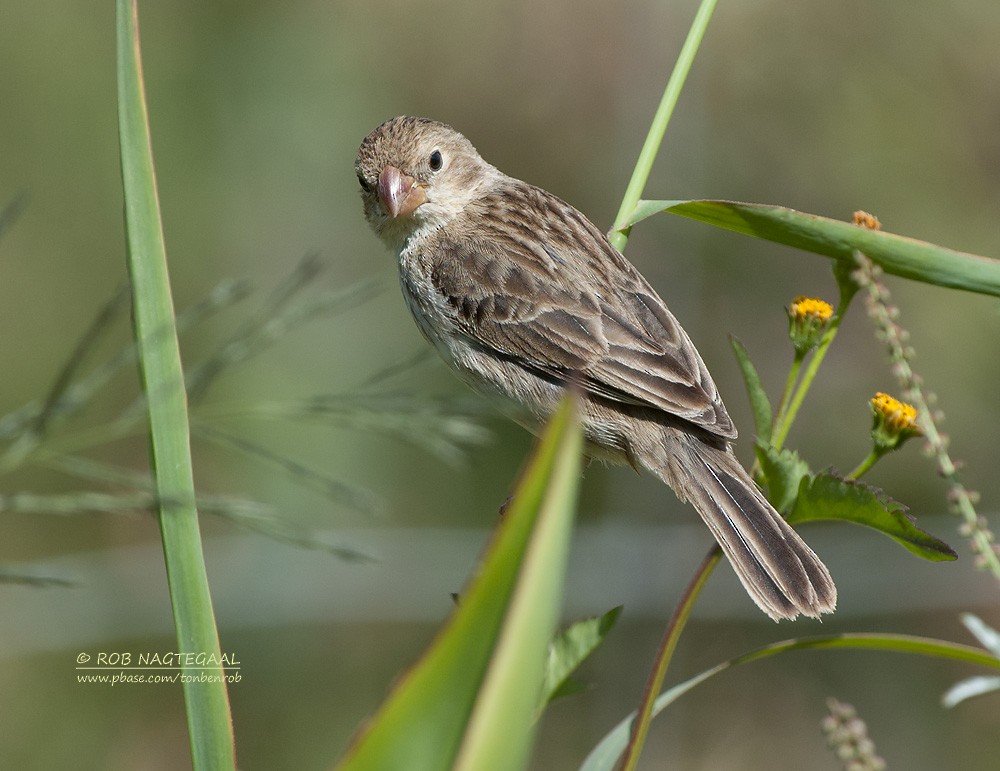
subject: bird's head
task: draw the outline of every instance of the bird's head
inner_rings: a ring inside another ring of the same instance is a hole
[[[366,218],[377,234],[393,249],[402,249],[410,238],[445,226],[496,180],[500,173],[482,159],[474,147],[463,135],[446,125],[429,119],[401,116],[386,121],[365,137],[359,149],[355,166]]]

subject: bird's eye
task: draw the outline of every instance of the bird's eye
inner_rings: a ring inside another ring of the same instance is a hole
[[[443,158],[442,153],[438,150],[434,150],[431,154],[429,160],[430,169],[435,172],[440,170],[443,165]]]
[[[358,173],[357,176],[358,181],[362,189],[366,192],[371,192],[371,187],[367,181],[362,174]]]

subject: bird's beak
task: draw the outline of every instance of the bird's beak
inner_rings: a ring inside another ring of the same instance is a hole
[[[393,218],[397,218],[409,215],[427,200],[423,186],[416,183],[413,177],[405,175],[397,168],[391,165],[385,167],[379,175],[378,184],[378,196],[384,207]]]

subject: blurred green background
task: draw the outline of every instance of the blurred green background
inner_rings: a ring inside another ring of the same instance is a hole
[[[258,294],[184,334],[184,359],[196,362],[232,333],[307,253],[316,251],[329,266],[309,291],[320,292],[377,277],[385,291],[343,314],[318,320],[218,380],[193,418],[378,495],[377,516],[364,516],[306,488],[265,462],[196,438],[196,480],[205,493],[244,496],[271,503],[288,523],[378,558],[361,564],[275,541],[217,519],[205,520],[206,554],[224,649],[240,660],[242,681],[230,687],[240,765],[245,768],[328,768],[401,670],[425,647],[467,577],[531,440],[523,431],[488,417],[494,440],[454,466],[389,433],[335,428],[314,420],[209,419],[213,409],[364,389],[367,377],[413,356],[425,346],[397,294],[393,261],[362,220],[352,165],[360,138],[386,117],[409,112],[447,121],[467,135],[492,164],[568,199],[602,227],[609,226],[695,3],[508,2],[197,2],[139,3],[143,53],[166,238],[177,306],[190,307],[226,278],[249,279]],[[646,192],[656,198],[723,197],[781,204],[842,219],[864,207],[890,230],[980,254],[1000,256],[1000,5],[994,2],[721,2]],[[44,396],[83,331],[125,277],[115,103],[113,5],[39,1],[0,8],[0,206],[24,193],[27,207],[0,240],[3,339],[0,413]],[[175,650],[156,525],[149,515],[6,513],[0,526],[0,563],[19,572],[73,579],[72,588],[0,585],[0,768],[176,769],[189,766],[180,687],[77,684],[77,654]],[[891,768],[995,769],[999,751],[996,695],[944,712],[938,696],[969,668],[885,653],[799,653],[738,669],[695,691],[655,722],[642,768],[836,769],[819,729],[828,695],[856,705]],[[624,602],[621,623],[582,673],[591,690],[555,705],[543,720],[533,768],[572,768],[637,701],[665,619],[710,540],[691,512],[653,480],[596,465],[587,470],[567,596],[567,617],[597,614]],[[922,563],[879,534],[848,526],[811,526],[805,533],[839,581],[839,613],[824,622],[772,625],[745,597],[727,566],[714,576],[676,656],[675,681],[755,645],[797,635],[871,629],[969,640],[956,615],[970,610],[999,625],[994,579],[979,571],[944,502],[945,488],[914,443],[881,463],[870,476],[962,555],[957,563]],[[665,216],[636,228],[627,251],[695,339],[743,433],[737,452],[750,456],[751,420],[726,334],[739,334],[776,398],[790,358],[783,307],[798,293],[836,299],[827,261]],[[938,395],[966,483],[982,493],[981,509],[996,525],[1000,415],[997,301],[889,279],[928,387]],[[852,468],[868,451],[868,399],[876,390],[899,391],[859,304],[847,320],[790,440],[814,467]],[[56,436],[75,438],[115,416],[137,393],[133,369],[126,366],[88,410],[59,426]],[[3,476],[0,492],[71,493],[101,487],[31,464]],[[435,358],[394,377],[395,391],[448,397],[465,393]],[[87,457],[139,470],[145,467],[145,440],[132,436],[88,448]],[[128,318],[120,318],[92,361],[110,356],[128,339]]]

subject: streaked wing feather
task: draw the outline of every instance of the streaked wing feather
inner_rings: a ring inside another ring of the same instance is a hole
[[[737,435],[708,371],[689,338],[647,282],[582,214],[545,192],[519,182],[480,203],[483,209],[466,215],[475,218],[475,229],[456,222],[456,232],[486,231],[481,239],[455,238],[441,232],[436,240],[433,282],[455,310],[458,323],[471,339],[548,376],[564,380],[571,372],[581,379],[587,391],[605,399],[662,410],[729,440]],[[545,228],[530,228],[527,219],[545,213]]]

